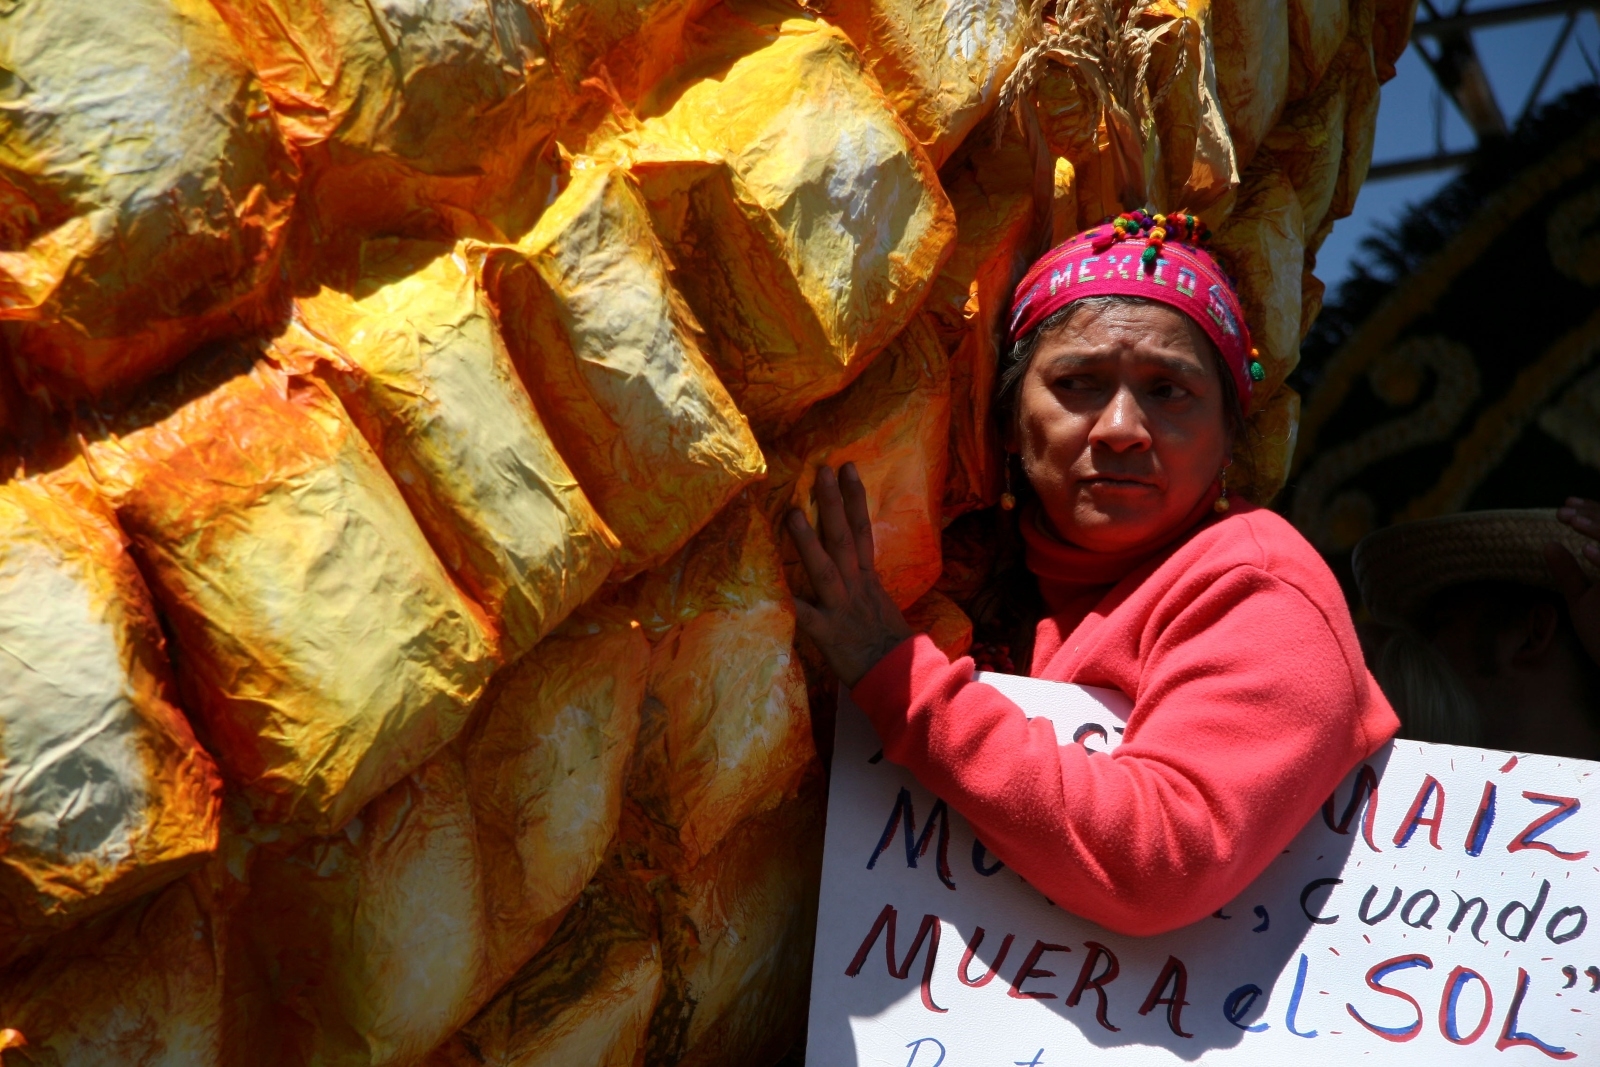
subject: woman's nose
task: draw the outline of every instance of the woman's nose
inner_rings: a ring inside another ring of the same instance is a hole
[[[1143,410],[1130,389],[1123,385],[1115,391],[1097,418],[1090,435],[1090,444],[1100,444],[1117,452],[1138,451],[1150,447],[1151,439],[1145,422]]]

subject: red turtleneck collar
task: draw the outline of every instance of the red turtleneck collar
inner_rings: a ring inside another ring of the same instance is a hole
[[[1041,592],[1052,614],[1080,605],[1087,594],[1103,592],[1146,564],[1166,555],[1204,526],[1220,517],[1213,507],[1221,488],[1214,485],[1184,518],[1171,536],[1152,544],[1118,552],[1095,552],[1063,540],[1044,528],[1042,508],[1032,500],[1021,514],[1019,524],[1026,548],[1026,565],[1039,581]]]

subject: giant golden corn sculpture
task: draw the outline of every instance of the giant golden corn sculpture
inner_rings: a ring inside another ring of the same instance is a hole
[[[1378,94],[1410,26],[1407,0],[1068,0],[1032,13],[1019,0],[832,0],[809,8],[753,0],[14,0],[0,5],[0,456],[0,1060],[7,1064],[763,1064],[799,1033],[819,851],[820,776],[789,590],[797,576],[772,521],[807,498],[818,464],[857,461],[870,488],[888,588],[952,648],[971,630],[939,582],[948,521],[997,499],[999,464],[988,412],[1002,311],[1018,269],[1057,235],[1143,203],[1204,213],[1238,279],[1268,370],[1255,420],[1258,499],[1276,491],[1294,438],[1298,398],[1283,384],[1321,295],[1313,254],[1365,177]]]

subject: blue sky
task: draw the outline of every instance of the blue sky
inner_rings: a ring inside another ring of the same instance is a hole
[[[1470,150],[1475,137],[1450,100],[1442,94],[1412,44],[1397,65],[1398,75],[1383,87],[1374,148],[1374,163],[1425,156],[1435,151],[1435,107],[1443,110],[1442,138],[1445,151]],[[1317,275],[1327,283],[1330,300],[1349,271],[1361,238],[1399,217],[1410,207],[1421,203],[1455,174],[1452,170],[1367,183],[1359,193],[1353,215],[1338,222],[1318,255]],[[1564,22],[1557,17],[1475,31],[1476,46],[1507,123],[1514,123]],[[1595,80],[1589,62],[1600,68],[1600,25],[1594,11],[1581,12],[1539,100],[1550,100],[1572,87]],[[1502,0],[1479,0],[1467,9],[1473,11],[1515,5]],[[1450,0],[1434,0],[1443,14],[1454,8]]]

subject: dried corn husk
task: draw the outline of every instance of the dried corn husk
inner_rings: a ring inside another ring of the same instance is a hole
[[[940,572],[941,510],[949,448],[950,404],[950,367],[929,316],[919,316],[868,371],[844,393],[815,406],[770,452],[771,473],[764,493],[768,517],[776,524],[790,507],[807,509],[815,522],[812,495],[817,467],[855,462],[867,492],[875,542],[877,571],[889,595],[902,607],[909,606],[933,585]],[[788,578],[794,589],[807,587],[793,544],[785,539],[783,550]]]
[[[710,333],[709,356],[745,414],[765,432],[785,426],[815,401],[841,390],[910,319],[954,240],[954,217],[932,166],[890,107],[845,35],[824,24],[791,20],[717,76],[693,81],[666,111],[603,147],[604,152],[634,168],[655,202],[669,252],[680,264],[685,293]],[[706,177],[707,166],[722,163],[732,174]]]
[[[651,1026],[649,1060],[701,1067],[739,1067],[776,1061],[803,1031],[816,908],[817,881],[822,839],[823,790],[815,779],[797,798],[738,827],[713,854],[671,884],[660,884],[665,965],[662,997]]]
[[[0,485],[0,964],[57,929],[162,885],[200,862],[217,847],[220,779],[172,700],[171,680],[158,621],[143,581],[111,516],[81,485],[49,485],[33,480]]]
[[[229,919],[225,900],[209,870],[194,873],[117,911],[97,917],[57,938],[45,953],[33,955],[0,974],[0,1020],[26,1044],[0,1043],[0,1062],[7,1067],[85,1067],[89,1065],[160,1064],[164,1067],[208,1067],[225,1062],[223,1016],[228,995],[224,958]]]
[[[1147,146],[1147,170],[1157,171],[1147,182],[1153,200],[1220,220],[1227,212],[1231,195],[1239,183],[1242,163],[1229,132],[1217,88],[1217,61],[1209,28],[1212,18],[1209,0],[1156,0],[1140,15],[1139,29],[1153,38],[1149,76],[1153,94],[1151,131],[1145,141],[1158,143],[1159,159],[1149,163],[1150,150]]]
[[[0,14],[0,68],[8,73],[0,130],[0,315],[23,384],[69,395],[97,394],[147,378],[208,339],[261,317],[295,191],[298,170],[280,136],[265,96],[207,0],[136,0],[110,5],[90,0],[8,4]]]
[[[1001,85],[1024,51],[1030,4],[1013,0],[871,0],[867,3],[835,1],[818,5],[824,16],[847,32],[862,52],[889,100],[926,150],[936,166],[941,166],[996,103]]]
[[[638,579],[611,610],[637,618],[652,641],[650,672],[637,755],[628,791],[669,834],[680,853],[676,866],[691,866],[716,847],[734,825],[790,796],[804,771],[816,761],[804,680],[793,650],[794,612],[767,524],[747,497],[741,497],[668,564]]]
[[[1351,37],[1341,45],[1318,86],[1310,95],[1290,106],[1263,145],[1279,163],[1300,197],[1308,248],[1314,251],[1337,218],[1346,216],[1353,206],[1353,191],[1361,185],[1370,156],[1370,139],[1356,142],[1347,146],[1347,135],[1372,126],[1378,94],[1377,76],[1373,69],[1370,48]]]
[[[1262,140],[1277,122],[1288,96],[1290,73],[1289,5],[1277,0],[1214,0],[1211,12],[1217,63],[1217,87],[1220,104],[1233,142],[1234,152],[1241,170],[1249,167]]]
[[[533,177],[566,101],[548,57],[538,8],[518,0],[348,3],[325,0],[213,0],[264,84],[287,135],[307,160],[306,221],[296,252],[295,274],[315,277],[318,266],[350,254],[361,237],[378,232],[438,237],[476,229],[466,215],[495,220],[506,233],[530,224],[544,200],[518,186]]]
[[[1076,173],[1070,161],[1063,157],[1055,157],[1051,209],[1051,245],[1061,244],[1079,231],[1077,222],[1079,211]]]
[[[1287,385],[1282,385],[1256,406],[1249,420],[1253,445],[1252,453],[1254,464],[1252,485],[1240,488],[1250,499],[1269,501],[1285,484],[1297,442],[1301,402],[1298,393]]]
[[[1199,0],[1180,6],[1170,0],[1144,0],[1121,9],[1105,0],[1058,0],[1041,40],[1026,53],[1002,93],[1002,108],[1017,111],[1025,126],[1036,122],[1051,152],[1070,161],[1076,175],[1080,228],[1098,223],[1106,216],[1150,203],[1203,212],[1224,201],[1239,179],[1236,158],[1217,96],[1216,65],[1209,33],[1210,7]],[[1035,110],[1017,107],[1029,95]]]
[[[1365,0],[1352,6],[1353,30],[1364,38],[1371,36],[1375,72],[1381,82],[1387,82],[1396,75],[1396,63],[1410,43],[1412,27],[1418,0]],[[1369,126],[1365,134],[1370,138],[1372,131]],[[1370,29],[1366,23],[1371,18]]]
[[[436,243],[387,240],[363,245],[363,276],[350,294],[326,288],[296,303],[303,330],[291,328],[273,347],[286,359],[302,354],[317,362],[387,468],[448,569],[499,625],[503,657],[511,660],[525,652],[596,590],[615,562],[616,542],[555,450],[511,364],[465,253]]]
[[[1372,50],[1359,46],[1346,53],[1341,49],[1337,71],[1344,89],[1346,100],[1343,146],[1338,175],[1327,213],[1314,231],[1308,226],[1308,249],[1317,249],[1329,233],[1335,220],[1348,217],[1353,211],[1357,194],[1366,179],[1372,156],[1379,100],[1380,80],[1384,77],[1381,68],[1376,66]]]
[[[989,414],[1014,283],[1043,249],[1037,170],[1034,155],[1015,139],[1010,139],[984,156],[966,155],[949,166],[945,178],[958,221],[959,241],[933,286],[926,308],[950,356],[951,401],[948,469],[941,507],[944,521],[969,510],[994,504],[1000,491],[1001,449]],[[1071,164],[1061,158],[1066,177],[1064,197],[1071,197]],[[1072,226],[1076,226],[1076,203],[1072,203]]]
[[[478,1015],[424,1062],[430,1067],[636,1067],[644,1052],[647,1028],[661,990],[662,964],[654,900],[616,859],[608,862],[585,890],[545,949],[525,966]]]
[[[1289,78],[1287,98],[1292,101],[1304,98],[1319,86],[1349,29],[1349,4],[1344,0],[1288,0],[1289,50]]]
[[[483,621],[451,583],[392,483],[334,396],[321,383],[235,351],[217,356],[204,374],[185,375],[111,424],[114,431],[90,447],[91,464],[137,547],[170,626],[187,705],[199,719],[207,746],[262,818],[331,831],[451,739],[460,728],[494,665]]]
[[[254,858],[247,916],[255,954],[274,977],[281,1005],[282,1061],[373,1065],[412,1063],[468,1020],[548,939],[601,862],[619,823],[624,773],[634,744],[650,648],[636,627],[608,627],[590,635],[576,620],[498,678],[488,704],[462,737],[362,811],[340,834],[287,847],[265,845]]]
[[[1257,160],[1240,191],[1234,210],[1218,229],[1213,246],[1234,279],[1266,377],[1254,385],[1256,398],[1269,398],[1299,362],[1301,277],[1305,260],[1303,211],[1297,191],[1275,159],[1264,153]]]
[[[629,573],[659,563],[687,542],[736,491],[765,471],[761,453],[742,415],[705,361],[694,322],[674,290],[638,190],[626,174],[604,164],[576,168],[570,184],[519,246],[487,249],[484,278],[513,358],[560,452],[621,544],[621,568]]]
[[[1282,384],[1298,363],[1303,300],[1302,281],[1306,261],[1301,201],[1295,189],[1269,152],[1261,151],[1241,190],[1234,211],[1217,233],[1213,248],[1233,274],[1266,377],[1255,385],[1251,416],[1251,459],[1255,470],[1252,486],[1239,490],[1254,500],[1268,501],[1281,489],[1294,443],[1298,414],[1298,395]]]

